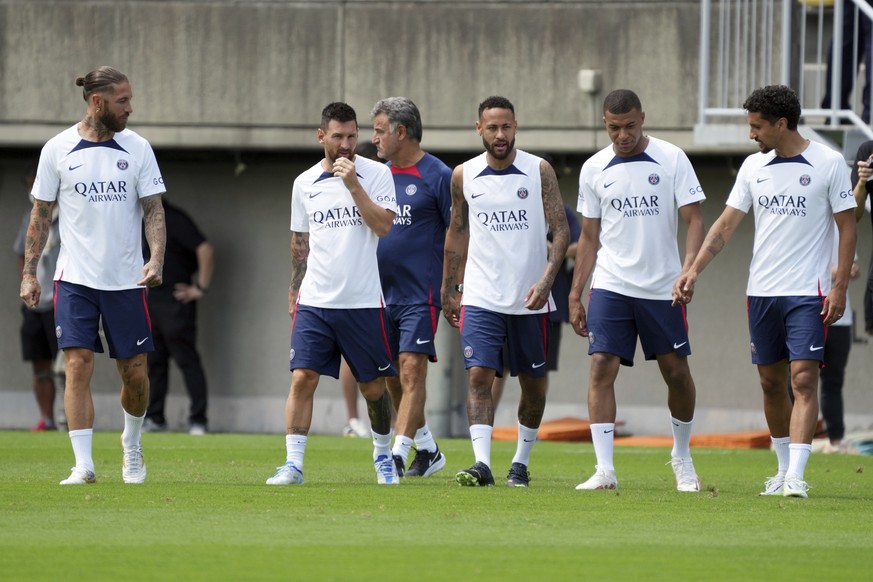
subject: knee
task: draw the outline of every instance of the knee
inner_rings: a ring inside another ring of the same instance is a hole
[[[382,398],[386,390],[385,383],[381,378],[377,380],[361,384],[360,385],[360,391],[366,401],[375,402]]]

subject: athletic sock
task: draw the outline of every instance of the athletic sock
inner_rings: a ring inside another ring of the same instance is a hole
[[[410,450],[413,443],[413,439],[399,434],[395,439],[394,445],[392,450],[392,454],[401,457],[405,468]]]
[[[517,448],[512,463],[520,463],[526,466],[529,466],[529,460],[532,449],[537,439],[538,429],[525,427],[520,423],[518,423],[518,431]]]
[[[134,416],[123,410],[124,418],[124,428],[121,437],[122,445],[124,449],[135,447],[141,445],[141,428],[146,415],[144,413],[141,417]]]
[[[812,447],[810,444],[800,443],[792,443],[788,445],[789,453],[789,461],[787,470],[787,474],[794,475],[803,480],[805,469]]]
[[[595,423],[590,425],[597,463],[599,469],[614,471],[613,451],[614,445],[614,441],[615,423]]]
[[[476,424],[469,427],[473,450],[476,462],[481,462],[490,467],[491,439],[493,430],[493,426],[482,424]]]
[[[374,449],[373,456],[374,460],[380,456],[391,456],[390,442],[391,438],[391,434],[381,435],[371,429],[373,440]]]
[[[683,458],[691,458],[690,447],[690,439],[692,430],[693,420],[686,422],[681,421],[675,418],[671,418],[671,422],[673,437],[673,448],[671,452],[672,457]]]
[[[94,464],[92,454],[93,428],[86,429],[70,430],[69,434],[74,454],[76,467],[84,468],[90,471],[94,472]]]
[[[435,440],[426,422],[422,427],[417,430],[414,437],[415,446],[417,450],[422,451],[435,452],[437,448]]]
[[[777,457],[778,470],[778,474],[786,474],[789,464],[789,449],[790,437],[773,437],[771,434],[771,439],[774,451]]]
[[[286,462],[293,462],[302,472],[304,458],[308,437],[304,435],[286,434],[285,440],[286,442]]]

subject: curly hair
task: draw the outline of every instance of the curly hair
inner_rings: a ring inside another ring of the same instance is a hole
[[[481,119],[482,112],[487,109],[498,108],[507,109],[511,111],[513,115],[515,114],[514,107],[512,103],[507,98],[498,96],[492,96],[487,98],[479,105],[478,114]]]
[[[801,107],[798,96],[793,89],[783,85],[771,85],[754,90],[742,105],[745,110],[752,113],[759,113],[761,117],[771,123],[775,123],[779,119],[784,117],[787,121],[787,129],[792,130],[797,130],[801,112]]]

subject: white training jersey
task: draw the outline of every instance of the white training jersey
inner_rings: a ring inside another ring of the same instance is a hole
[[[703,201],[705,196],[689,159],[681,149],[670,143],[650,136],[645,151],[632,157],[615,156],[612,145],[600,150],[585,162],[580,172],[577,210],[586,218],[600,220],[600,244],[590,287],[607,290],[630,297],[657,300],[672,299],[672,286],[682,271],[677,240],[678,208]]]
[[[295,178],[292,191],[291,232],[309,232],[309,254],[306,270],[298,296],[298,303],[313,307],[342,309],[383,307],[383,302],[376,254],[378,237],[364,222],[350,192],[341,179],[324,170],[320,162]],[[384,164],[357,155],[354,160],[358,180],[366,193],[379,206],[396,213],[395,189],[390,170]]]
[[[818,296],[827,294],[831,287],[831,261],[833,240],[836,235],[833,214],[855,207],[849,170],[843,156],[826,146],[812,141],[802,154],[789,158],[777,157],[775,151],[752,154],[743,162],[726,204],[747,214],[753,208],[755,221],[754,245],[747,290],[748,296]]]
[[[461,304],[480,307],[499,313],[521,315],[554,311],[554,302],[550,294],[547,305],[536,311],[525,309],[525,295],[544,275],[547,265],[547,238],[548,228],[542,201],[540,164],[542,159],[517,149],[515,160],[510,166],[502,170],[496,170],[487,165],[485,152],[463,164],[463,192],[469,208],[470,237],[464,277],[464,291]]]
[[[104,142],[86,141],[79,136],[78,123],[49,140],[42,149],[32,195],[38,200],[58,203],[61,246],[54,278],[100,290],[121,290],[135,288],[143,275],[142,228],[143,211],[139,199],[165,192],[163,180],[152,149],[146,140],[129,129],[115,133],[114,138]]]

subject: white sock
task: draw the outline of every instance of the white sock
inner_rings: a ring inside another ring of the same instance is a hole
[[[371,429],[373,440],[374,449],[373,456],[374,461],[380,456],[391,456],[390,442],[391,438],[391,434],[381,435]]]
[[[777,457],[778,470],[777,474],[785,475],[789,465],[789,449],[790,437],[771,437],[772,444]]]
[[[426,422],[422,427],[417,430],[414,436],[414,440],[416,449],[431,452],[435,452],[437,448],[435,441]]]
[[[124,427],[121,438],[123,448],[129,448],[141,445],[141,428],[145,418],[145,414],[139,417],[134,416],[123,410],[124,418]]]
[[[525,427],[520,423],[518,423],[518,430],[517,449],[512,461],[514,463],[520,463],[528,467],[531,451],[537,439],[538,429]]]
[[[413,443],[413,439],[399,434],[395,439],[394,445],[391,454],[401,456],[405,468],[407,461],[411,447]]]
[[[302,435],[286,434],[285,440],[286,444],[286,462],[293,462],[302,472],[306,445],[307,445],[308,435]]]
[[[74,453],[76,467],[84,468],[90,471],[94,472],[94,464],[92,456],[92,451],[93,429],[89,428],[69,431],[69,435]]]
[[[600,469],[614,471],[613,451],[614,439],[615,423],[596,423],[590,425],[597,464]]]
[[[686,422],[681,421],[675,418],[671,418],[671,422],[673,437],[673,448],[671,452],[672,457],[683,458],[691,458],[690,447],[690,442],[693,420]]]
[[[469,429],[474,455],[476,462],[482,462],[490,468],[491,438],[493,430],[493,426],[482,424],[478,424],[469,426]]]
[[[805,468],[812,448],[811,444],[797,443],[792,443],[788,445],[789,453],[789,462],[787,470],[787,474],[795,475],[803,480]]]

